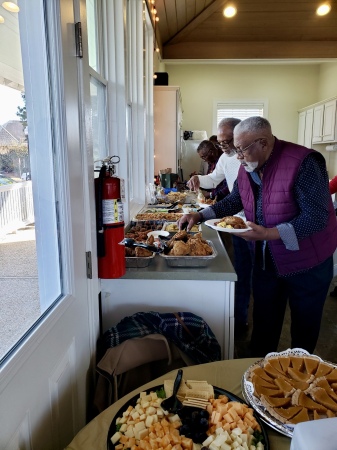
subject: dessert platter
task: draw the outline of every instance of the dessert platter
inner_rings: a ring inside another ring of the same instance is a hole
[[[265,423],[286,436],[292,437],[295,424],[307,421],[333,417],[337,417],[337,365],[323,360],[317,356],[313,355],[302,349],[295,348],[278,353],[270,353],[247,369],[242,378],[242,392],[245,399],[259,415]]]
[[[269,450],[269,443],[265,425],[254,411],[237,396],[226,390],[210,385],[207,381],[183,379],[177,393],[177,397],[180,408],[171,412],[164,409],[165,398],[170,398],[173,393],[174,380],[165,380],[163,385],[156,386],[133,397],[123,405],[113,418],[108,431],[107,440],[107,450],[139,450],[172,450],[176,449],[189,450],[201,450],[201,448],[215,450],[245,449]]]
[[[242,218],[237,216],[227,216],[221,219],[213,219],[205,221],[205,225],[206,225],[213,229],[217,231],[225,232],[235,234],[239,234],[251,230]]]

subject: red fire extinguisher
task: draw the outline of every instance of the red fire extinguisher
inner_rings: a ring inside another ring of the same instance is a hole
[[[120,159],[117,155],[105,159],[99,173],[99,177],[95,179],[96,209],[97,233],[98,271],[98,276],[105,279],[118,278],[124,275],[126,271],[125,262],[125,250],[124,245],[118,245],[124,238],[124,220],[122,198],[121,192],[123,189],[122,182],[115,174],[115,164],[119,163]]]

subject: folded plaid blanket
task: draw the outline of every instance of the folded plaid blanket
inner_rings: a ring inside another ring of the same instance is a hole
[[[201,317],[189,312],[167,313],[162,314],[152,311],[150,312],[139,312],[131,316],[126,317],[115,326],[110,328],[104,333],[103,340],[107,348],[114,347],[131,338],[140,337],[156,333],[164,335],[168,340],[172,342],[198,364],[221,360],[221,349],[219,344],[208,324]]]

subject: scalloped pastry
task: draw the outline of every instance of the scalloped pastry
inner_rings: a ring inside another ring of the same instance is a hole
[[[293,424],[309,420],[317,420],[321,418],[337,417],[337,366],[322,361],[315,355],[301,356],[293,355],[280,357],[273,355],[264,359],[259,365],[252,368],[248,376],[254,387],[254,395],[259,398],[260,402],[270,415],[283,423]]]

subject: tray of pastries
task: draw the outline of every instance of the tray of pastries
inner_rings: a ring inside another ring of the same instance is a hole
[[[270,353],[263,359],[250,366],[243,376],[242,383],[242,391],[245,398],[267,424],[284,435],[292,437],[295,424],[306,421],[317,420],[324,418],[337,417],[337,366],[301,349],[289,349],[279,353]]]

